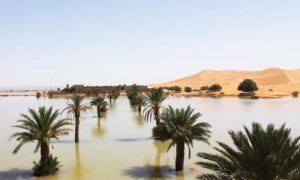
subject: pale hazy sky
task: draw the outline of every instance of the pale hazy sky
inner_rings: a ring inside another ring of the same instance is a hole
[[[238,69],[255,70],[269,67],[300,68],[300,0],[105,0],[56,0],[43,1],[39,0],[0,0],[0,86],[52,86],[79,83],[95,85],[129,83],[149,84],[167,81],[198,72],[204,69]]]

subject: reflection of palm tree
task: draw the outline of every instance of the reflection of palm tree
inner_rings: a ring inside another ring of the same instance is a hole
[[[139,114],[135,116],[135,119],[138,126],[140,126],[144,125],[145,122],[144,119],[143,115],[141,113],[137,113]]]
[[[164,162],[162,164],[161,160],[164,153],[165,155],[170,144],[170,142],[168,141],[163,142],[159,141],[154,141],[154,143],[153,144],[156,149],[156,153],[154,161],[147,162],[147,163],[146,167],[150,170],[149,171],[147,170],[149,178],[150,179],[163,179],[167,178],[170,174],[169,175],[168,159]]]
[[[102,127],[101,126],[101,122],[99,117],[98,120],[97,126],[95,129],[94,127],[92,131],[93,133],[96,137],[100,137],[100,138],[104,136],[106,134],[106,130]]]
[[[74,175],[75,175],[74,179],[78,179],[78,180],[82,179],[81,176],[82,176],[81,171],[81,166],[80,151],[80,146],[77,142],[75,145],[75,161],[76,159],[75,165],[76,163],[75,170]]]
[[[158,141],[154,141],[154,143],[153,144],[156,149],[155,165],[155,166],[159,166],[157,167],[161,166],[161,156],[166,153],[170,144],[170,142],[168,141],[164,142]]]

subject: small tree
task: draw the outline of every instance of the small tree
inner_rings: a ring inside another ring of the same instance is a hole
[[[253,92],[258,90],[258,88],[256,82],[252,81],[254,80],[249,79],[245,79],[244,81],[239,84],[238,89],[239,91],[248,92]]]
[[[185,86],[184,91],[188,93],[192,92],[192,88],[190,87],[186,87]]]
[[[182,88],[179,86],[174,86],[170,87],[171,92],[172,91],[176,91],[174,92],[179,93],[182,91]]]
[[[213,84],[213,85],[209,87],[209,90],[213,92],[220,91],[222,90],[222,86],[221,86],[218,84]]]
[[[127,96],[129,100],[131,105],[137,105],[137,103],[136,99],[140,92],[140,91],[139,87],[135,84],[133,84],[129,90],[127,92]]]
[[[292,94],[293,97],[298,97],[298,92],[296,91],[295,90]]]
[[[40,98],[41,97],[41,93],[39,92],[37,92],[36,95],[37,98]]]
[[[182,171],[184,168],[185,146],[188,146],[189,158],[191,154],[191,149],[193,146],[193,141],[201,141],[207,143],[211,132],[209,131],[210,125],[207,123],[197,121],[201,114],[199,113],[194,113],[194,109],[189,106],[185,109],[175,109],[169,106],[161,116],[162,122],[153,129],[153,137],[158,140],[163,141],[171,140],[171,144],[169,146],[168,151],[172,146],[176,146],[176,158],[175,156],[176,171]]]

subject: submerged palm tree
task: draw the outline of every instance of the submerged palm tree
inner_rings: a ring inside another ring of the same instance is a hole
[[[66,119],[58,119],[59,114],[59,110],[54,110],[51,106],[48,110],[44,107],[40,107],[37,113],[35,110],[29,108],[29,115],[21,114],[22,119],[18,121],[19,125],[12,126],[23,130],[14,134],[9,138],[13,139],[15,138],[19,143],[15,149],[14,149],[13,153],[16,154],[24,144],[31,142],[37,142],[34,152],[36,153],[40,147],[41,162],[46,162],[49,158],[50,149],[49,148],[49,143],[52,138],[58,140],[58,136],[66,135],[72,130],[65,126],[72,124]]]
[[[264,130],[261,125],[257,123],[252,123],[252,130],[250,130],[245,126],[244,129],[246,133],[240,132],[228,131],[231,137],[235,146],[235,149],[222,142],[218,142],[219,148],[213,148],[220,153],[219,155],[204,153],[200,153],[197,155],[205,160],[197,163],[205,168],[209,169],[215,172],[214,174],[205,174],[198,178],[203,179],[214,179],[219,180],[223,179],[252,180],[295,180],[300,179],[300,145],[299,143],[300,137],[292,139],[290,135],[290,129],[286,129],[284,124],[278,130],[271,124]]]
[[[135,100],[136,104],[138,107],[138,112],[140,113],[143,105],[144,107],[146,105],[145,96],[141,94],[140,94],[136,96]]]
[[[169,94],[161,88],[156,89],[156,88],[152,89],[149,89],[145,96],[145,101],[146,103],[144,111],[146,120],[149,121],[154,117],[157,126],[160,122],[160,110],[163,109],[162,102],[166,100]]]
[[[120,95],[120,91],[116,90],[111,90],[110,92],[109,90],[108,96],[107,96],[111,105],[112,101],[113,99],[115,101]]]
[[[108,103],[105,101],[105,97],[101,96],[96,96],[92,99],[91,104],[92,106],[96,106],[97,111],[97,115],[100,119],[101,115],[101,112],[106,112],[107,110]]]
[[[197,119],[202,115],[199,113],[194,113],[194,109],[189,106],[185,109],[173,109],[170,105],[169,108],[162,114],[161,118],[162,122],[157,126],[153,130],[153,134],[154,138],[162,141],[171,140],[171,143],[168,149],[169,150],[172,146],[176,146],[176,171],[180,171],[183,170],[185,149],[185,145],[187,145],[189,150],[189,158],[190,156],[191,147],[193,147],[193,140],[202,141],[208,143],[208,139],[210,136],[210,131],[208,130],[210,126],[208,123],[196,123]]]
[[[68,114],[73,114],[75,118],[75,142],[78,143],[79,141],[79,132],[80,120],[81,112],[82,112],[86,113],[89,110],[91,110],[91,106],[84,104],[83,105],[84,96],[81,96],[76,94],[71,97],[71,101],[64,110],[65,112],[66,110]]]

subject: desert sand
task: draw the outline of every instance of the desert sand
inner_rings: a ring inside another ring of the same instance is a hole
[[[149,87],[161,87],[176,86],[184,87],[188,86],[194,89],[198,89],[203,86],[209,86],[213,84],[220,84],[223,88],[221,91],[227,96],[236,96],[240,93],[237,89],[240,82],[241,82],[245,79],[250,79],[254,80],[257,84],[259,89],[256,93],[256,95],[262,98],[267,98],[287,96],[291,96],[292,92],[296,91],[300,91],[300,69],[291,70],[276,68],[269,68],[259,71],[248,71],[226,70],[204,70],[199,73],[176,80],[170,82],[158,84],[149,85]]]

